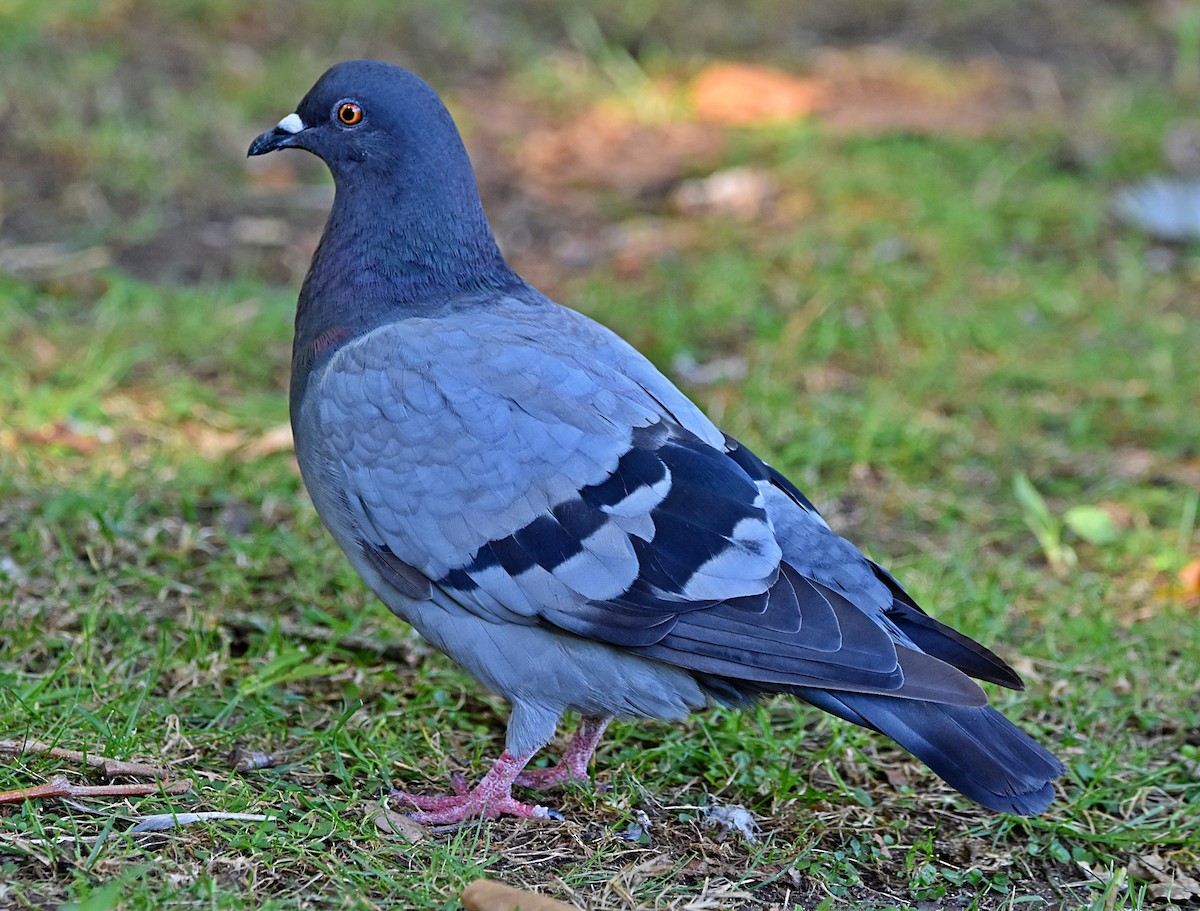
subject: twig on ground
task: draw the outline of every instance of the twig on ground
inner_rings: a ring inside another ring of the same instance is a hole
[[[23,741],[0,741],[0,754],[7,754],[17,756],[24,754],[40,754],[70,762],[80,763],[99,770],[101,775],[107,778],[125,777],[159,779],[165,778],[169,774],[166,769],[145,763],[124,761],[75,750],[61,748],[36,740],[27,739]]]
[[[0,804],[14,803],[30,800],[57,798],[145,796],[160,793],[172,795],[186,793],[192,789],[192,781],[183,780],[161,783],[102,785],[74,785],[64,776],[58,775],[41,785],[0,792]]]

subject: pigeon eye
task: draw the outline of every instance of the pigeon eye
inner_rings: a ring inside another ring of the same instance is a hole
[[[360,123],[363,119],[364,114],[360,105],[351,101],[340,103],[337,109],[336,114],[338,121],[345,126],[354,126]]]

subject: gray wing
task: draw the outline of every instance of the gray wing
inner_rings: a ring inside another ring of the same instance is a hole
[[[749,452],[724,436],[647,361],[612,334],[571,310],[514,307],[400,324],[378,330],[339,353],[321,379],[320,430],[344,491],[341,528],[331,527],[345,547],[357,545],[398,581],[397,589],[416,599],[437,587],[467,609],[496,618],[538,623],[644,654],[745,690],[816,687],[981,705],[985,694],[951,665],[990,680],[1003,676],[1000,660],[922,614],[892,580],[828,527],[800,492]]]
[[[433,580],[467,564],[482,546],[512,534],[615,471],[638,431],[660,422],[668,414],[647,383],[618,366],[624,343],[591,321],[562,308],[533,311],[516,306],[512,312],[487,311],[435,319],[410,319],[378,329],[340,350],[314,380],[297,427],[297,446],[305,473],[324,472],[342,493],[344,519]],[[677,391],[683,412],[711,442],[722,438]],[[643,498],[622,507],[633,516],[639,505],[654,506]],[[634,362],[634,374],[650,365]]]

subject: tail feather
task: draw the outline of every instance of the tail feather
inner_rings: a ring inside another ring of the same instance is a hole
[[[990,706],[960,706],[874,695],[797,689],[799,697],[835,715],[888,736],[917,757],[955,789],[989,809],[1023,815],[1036,815],[1045,810],[1054,797],[1053,783],[1066,769],[1054,756]]]
[[[1025,689],[1019,676],[1005,661],[984,646],[925,613],[887,570],[872,562],[871,566],[877,578],[889,588],[894,601],[886,613],[888,619],[922,650],[957,668],[970,676],[1017,690]]]

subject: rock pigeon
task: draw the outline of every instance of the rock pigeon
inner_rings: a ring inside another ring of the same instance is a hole
[[[403,69],[377,61],[350,61],[325,71],[294,111],[252,142],[249,156],[295,147],[323,158],[335,178],[335,201],[298,298],[289,409],[299,464],[315,509],[372,591],[418,633],[512,705],[504,751],[474,788],[459,778],[447,797],[397,793],[419,823],[447,823],[502,814],[557,820],[561,814],[514,798],[513,785],[538,789],[583,777],[607,723],[615,717],[674,721],[713,704],[738,705],[766,694],[785,693],[892,738],[964,795],[993,810],[1033,815],[1047,808],[1063,765],[997,712],[973,678],[1021,689],[1019,676],[991,651],[924,613],[893,576],[831,530],[812,503],[787,478],[717,427],[640,353],[600,324],[547,298],[511,271],[494,240],[460,135],[444,104],[424,80]],[[583,719],[558,765],[532,770],[525,767],[550,742],[567,710]]]

